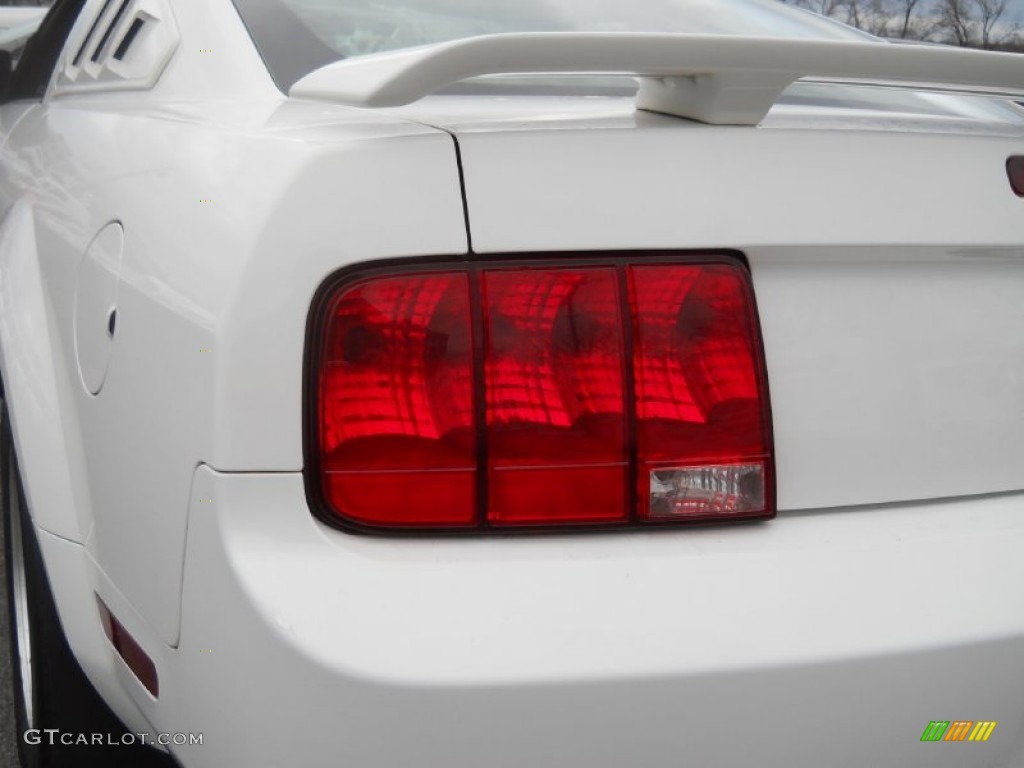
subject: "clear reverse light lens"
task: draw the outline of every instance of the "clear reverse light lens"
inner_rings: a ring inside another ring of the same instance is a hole
[[[650,518],[662,520],[681,519],[714,515],[744,514],[763,510],[765,503],[765,478],[764,465],[754,464],[657,469],[650,472]]]

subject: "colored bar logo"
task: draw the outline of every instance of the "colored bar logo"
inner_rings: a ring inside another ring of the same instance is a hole
[[[961,742],[966,741],[983,742],[988,741],[997,725],[997,721],[930,721],[919,741],[926,742],[936,742],[940,741],[953,742]]]

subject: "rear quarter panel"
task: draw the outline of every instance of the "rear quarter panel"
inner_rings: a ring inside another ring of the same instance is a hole
[[[142,111],[132,102],[68,98],[28,113],[5,146],[5,160],[13,170],[4,186],[7,200],[21,200],[36,244],[29,265],[38,272],[39,316],[47,331],[42,353],[56,388],[49,409],[36,414],[47,426],[65,429],[54,458],[67,461],[75,490],[59,499],[45,489],[53,463],[32,474],[33,512],[41,527],[85,544],[103,572],[166,644],[177,643],[184,542],[192,472],[199,465],[250,470],[301,470],[300,389],[281,386],[301,379],[306,317],[313,292],[328,274],[351,259],[425,253],[460,253],[467,249],[462,204],[452,139],[431,129],[354,116],[350,121],[328,108],[294,114],[273,101],[226,111],[218,104],[154,105]],[[74,339],[76,288],[82,255],[96,233],[110,220],[124,226],[125,246],[117,295],[117,327],[108,373],[98,396],[88,394],[79,375]],[[27,418],[19,423],[21,401],[12,398],[15,428],[31,429]],[[7,336],[12,347],[31,342],[17,333]],[[63,523],[72,509],[77,526]]]

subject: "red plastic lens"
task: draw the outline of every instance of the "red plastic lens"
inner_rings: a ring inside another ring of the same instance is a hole
[[[1024,197],[1024,156],[1011,156],[1007,161],[1006,166],[1007,172],[1011,187],[1015,194],[1020,197]]]
[[[590,264],[449,266],[435,272],[371,277],[342,286],[326,301],[318,361],[317,470],[324,502],[343,522],[377,528],[493,528],[684,521],[770,516],[773,483],[766,381],[749,276],[741,266],[721,258],[665,263],[637,257],[630,262],[609,259]]]
[[[714,515],[763,513],[767,475],[767,399],[764,389],[755,316],[747,282],[737,266],[719,264],[686,266],[666,265],[630,267],[630,284],[636,337],[635,348],[638,511],[641,517],[670,520],[675,516],[694,518]],[[681,498],[678,491],[659,493],[657,489],[678,477],[687,477],[686,469],[704,471],[703,477],[690,480]],[[711,492],[720,485],[720,496],[736,496],[731,505],[720,502],[694,503],[694,497]],[[749,468],[740,475],[719,469],[733,464]],[[666,498],[672,499],[672,509],[666,507]],[[673,468],[677,475],[665,474]]]
[[[96,599],[104,632],[117,653],[140,682],[154,698],[159,698],[159,680],[156,668],[152,659],[112,613],[100,597],[96,594]]]
[[[587,269],[532,270],[492,270],[484,273],[483,304],[486,316],[486,376],[489,518],[495,524],[579,523],[625,519],[628,459],[625,446],[622,333],[615,268],[604,267]]]
[[[475,519],[476,446],[473,415],[472,346],[468,275],[445,273],[383,278],[356,284],[336,297],[328,310],[329,326],[320,372],[321,458],[326,497],[333,507],[355,521],[377,525],[466,525]]]

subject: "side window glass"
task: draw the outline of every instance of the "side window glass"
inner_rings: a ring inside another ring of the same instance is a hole
[[[56,0],[38,29],[26,43],[11,78],[6,101],[25,100],[40,100],[44,95],[67,39],[86,0]]]

